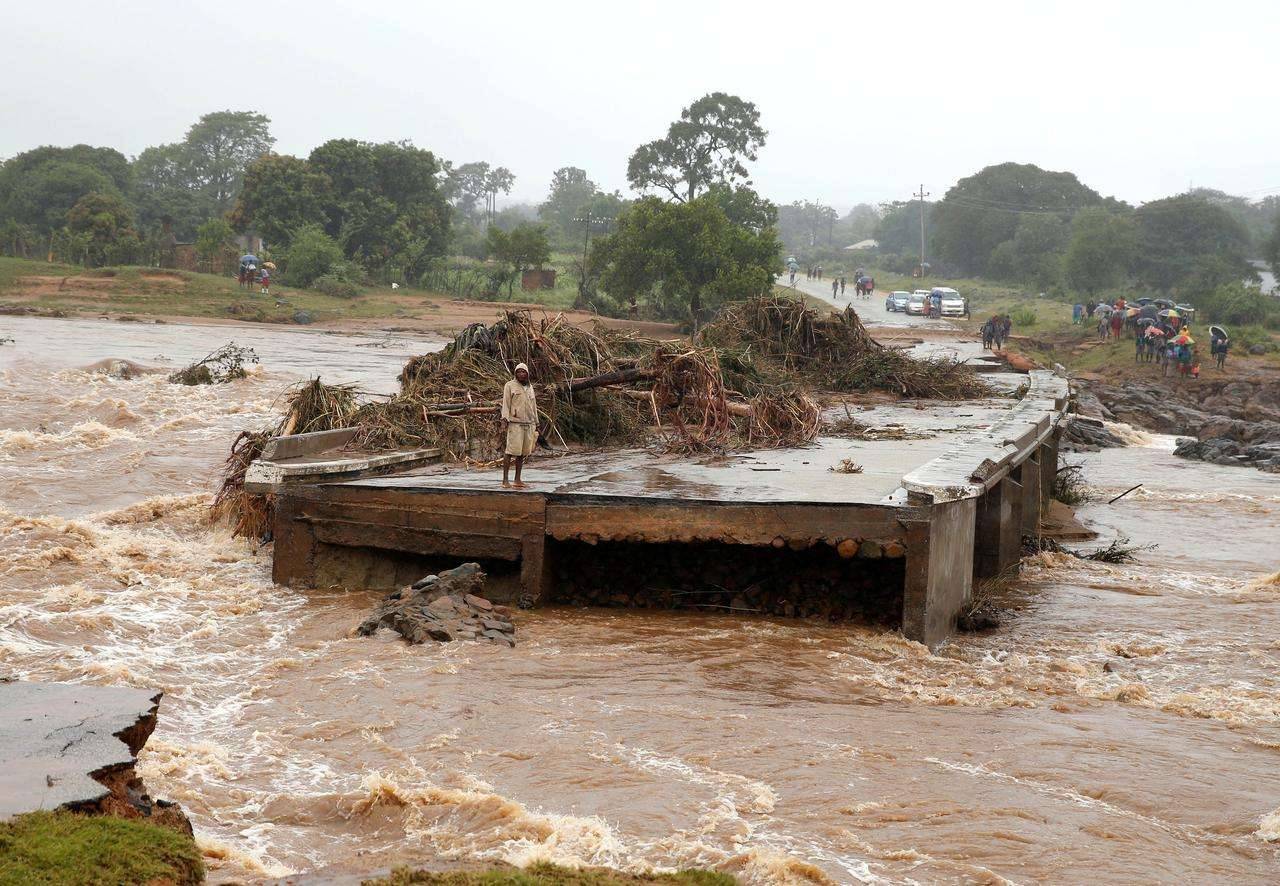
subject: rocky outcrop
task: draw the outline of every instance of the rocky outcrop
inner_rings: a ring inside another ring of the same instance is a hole
[[[0,690],[0,802],[0,820],[28,812],[63,807],[80,812],[148,820],[191,835],[191,825],[178,805],[152,799],[135,771],[136,757],[155,728],[161,693],[152,690],[53,683],[2,682]]]
[[[1226,464],[1240,464],[1267,467],[1272,461],[1271,452],[1280,441],[1280,383],[1270,378],[1171,382],[1167,384],[1135,382],[1113,385],[1092,382],[1087,385],[1088,394],[1096,400],[1102,417],[1161,433],[1192,438],[1175,451],[1178,455]]]
[[[1106,428],[1102,420],[1084,416],[1073,416],[1065,428],[1064,441],[1068,448],[1074,451],[1094,451],[1099,449],[1124,446],[1126,442]]]
[[[1225,465],[1255,467],[1268,472],[1280,473],[1280,443],[1266,443],[1258,445],[1245,445],[1227,438],[1216,437],[1205,440],[1186,438],[1180,439],[1174,452],[1177,456]]]
[[[425,577],[412,585],[390,595],[356,630],[357,635],[367,636],[384,627],[397,631],[410,643],[419,644],[429,641],[478,640],[515,646],[515,629],[508,608],[494,604],[481,595],[486,577],[477,563],[467,563],[453,569]]]

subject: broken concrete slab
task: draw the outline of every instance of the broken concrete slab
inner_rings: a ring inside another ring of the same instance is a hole
[[[136,756],[154,729],[161,692],[154,690],[58,683],[0,682],[0,778],[0,820],[32,811],[93,805],[111,793],[109,786],[94,778],[133,768]]]

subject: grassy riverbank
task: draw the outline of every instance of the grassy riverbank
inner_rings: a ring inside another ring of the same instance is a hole
[[[136,267],[90,269],[0,256],[0,304],[14,308],[31,307],[43,312],[132,314],[142,316],[229,319],[283,323],[298,322],[298,312],[305,312],[313,323],[349,319],[409,319],[441,310],[445,303],[456,301],[447,295],[413,288],[362,287],[356,298],[344,298],[273,284],[269,297],[253,289],[242,289],[232,277],[183,271]],[[539,305],[555,310],[571,307],[575,290],[559,283],[555,289],[531,294],[514,290],[514,302]],[[505,304],[500,297],[493,304]]]
[[[119,884],[150,883],[195,884],[203,881],[204,869],[199,850],[189,836],[150,823],[107,816],[87,816],[66,812],[38,812],[17,817],[0,825],[0,884],[44,884],[48,886],[77,886],[88,883]]]

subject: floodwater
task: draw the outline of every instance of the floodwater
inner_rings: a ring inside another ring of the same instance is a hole
[[[370,339],[302,331],[256,333],[263,364],[250,378],[216,388],[177,388],[155,374],[125,382],[75,369],[109,356],[170,368],[225,341],[225,328],[12,319],[0,327],[19,341],[0,352],[0,672],[24,678],[163,688],[160,722],[139,768],[153,793],[183,803],[218,883],[328,866],[355,872],[419,858],[549,860],[630,867],[714,866],[758,883],[835,882],[1275,882],[1280,858],[1280,475],[1175,460],[1167,438],[1138,438],[1142,445],[1080,457],[1103,502],[1141,480],[1145,487],[1114,504],[1092,503],[1081,513],[1104,534],[1160,546],[1121,567],[1041,554],[1011,592],[1016,612],[998,632],[955,640],[935,655],[893,633],[813,622],[646,612],[552,610],[520,614],[516,649],[471,645],[409,647],[392,636],[348,637],[376,595],[299,592],[271,585],[268,553],[205,524],[211,478],[236,431],[266,424],[283,387],[310,374],[387,391],[403,356],[429,344],[409,337],[362,349]]]

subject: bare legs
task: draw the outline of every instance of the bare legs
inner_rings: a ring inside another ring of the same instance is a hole
[[[508,454],[504,455],[503,470],[503,477],[502,486],[505,488],[525,488],[526,485],[521,481],[521,473],[524,461],[524,456],[512,456]],[[509,473],[513,457],[515,465],[515,476],[514,483],[509,482]]]

